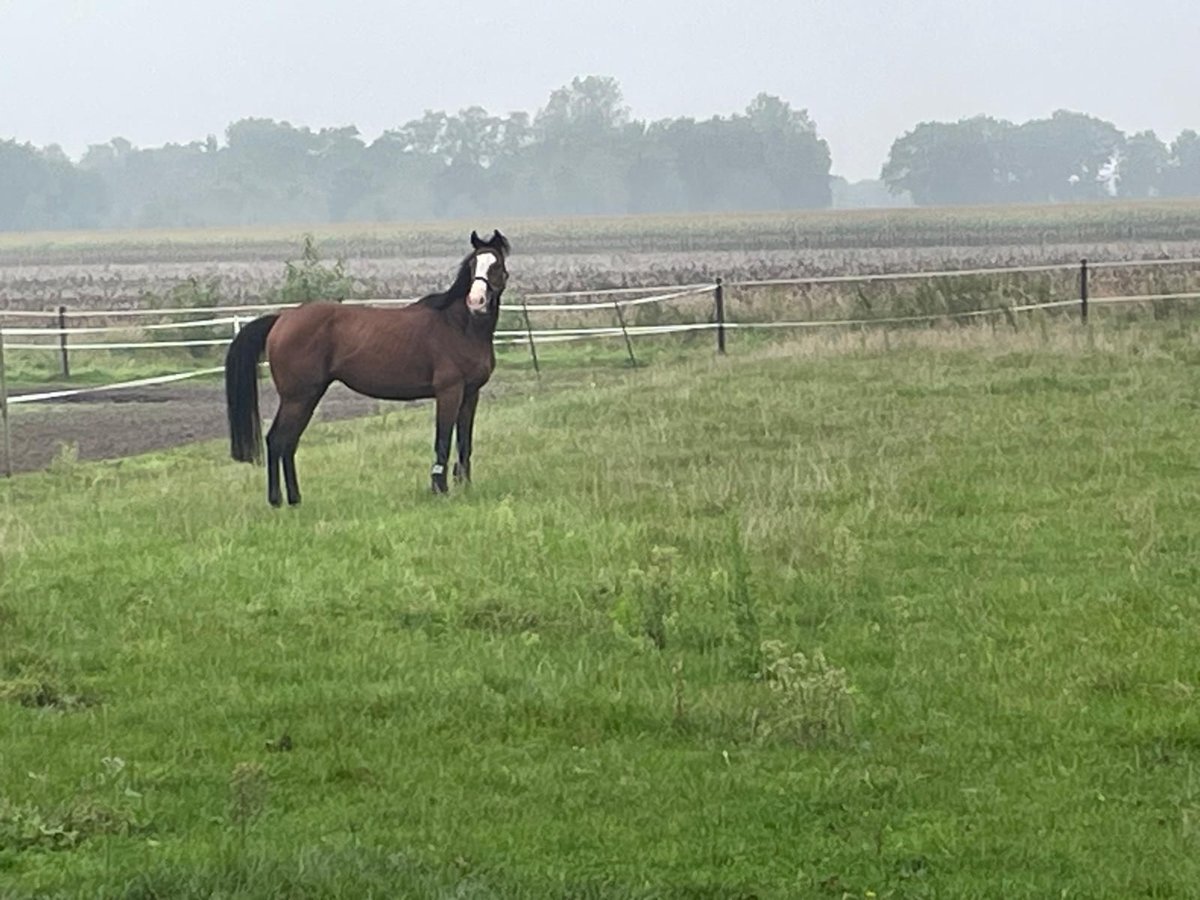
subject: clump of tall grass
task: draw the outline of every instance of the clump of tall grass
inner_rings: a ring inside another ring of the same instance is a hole
[[[728,541],[729,563],[728,601],[737,640],[737,665],[740,671],[749,674],[759,671],[761,664],[759,611],[750,584],[750,570],[742,535],[735,523],[732,527]]]
[[[14,802],[0,795],[0,852],[55,851],[73,850],[94,837],[144,833],[150,829],[150,821],[143,807],[143,794],[137,788],[125,760],[119,757],[103,757],[100,770],[82,779],[76,794],[64,801],[52,803]]]
[[[229,821],[237,827],[244,843],[249,827],[266,809],[269,791],[269,779],[265,768],[257,762],[241,762],[234,767],[229,777],[230,802],[229,807]]]
[[[781,640],[763,641],[760,650],[762,664],[761,679],[766,689],[753,715],[753,732],[760,740],[778,740],[804,744],[843,739],[850,734],[853,724],[855,691],[845,670],[829,662],[820,648],[808,653],[789,650]]]
[[[662,650],[667,647],[669,631],[674,627],[677,603],[673,572],[673,567],[678,554],[675,548],[656,546],[651,549],[648,562],[643,566],[632,567],[627,573],[625,587],[612,609],[612,621],[617,631],[624,635],[648,641],[655,649]]]

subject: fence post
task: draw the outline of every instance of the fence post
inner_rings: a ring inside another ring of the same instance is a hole
[[[8,410],[8,400],[4,354],[4,336],[2,327],[0,327],[0,429],[3,433],[2,438],[4,457],[4,474],[6,478],[12,476],[12,460]]]
[[[68,350],[67,346],[66,323],[66,308],[63,304],[58,307],[58,325],[60,332],[60,347],[62,374],[64,379],[69,379],[70,375]]]
[[[632,346],[621,307],[618,301],[614,299],[613,303],[617,318],[623,334],[626,347],[632,367],[636,367],[637,363]]]
[[[1080,270],[1080,280],[1081,322],[1086,325],[1088,322],[1088,302],[1089,296],[1088,273],[1088,263],[1086,258],[1081,259]]]
[[[528,339],[533,365],[535,369],[535,374],[540,377],[540,368],[534,338],[532,331],[531,322],[526,302],[523,296],[521,300],[526,327]]]
[[[723,282],[722,277],[717,277],[714,295],[715,313],[717,328],[717,344],[718,354],[726,355],[725,316]]]

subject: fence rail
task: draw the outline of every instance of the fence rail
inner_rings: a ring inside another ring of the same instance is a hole
[[[646,336],[715,331],[717,352],[726,353],[726,331],[735,330],[870,327],[978,319],[1036,311],[1079,308],[1081,321],[1087,322],[1089,306],[1200,300],[1200,291],[1095,297],[1089,295],[1089,270],[1141,267],[1200,266],[1200,258],[1188,258],[1004,267],[772,279],[753,279],[661,286],[608,288],[523,295],[517,308],[524,316],[525,328],[496,331],[496,343],[510,346],[527,345],[536,370],[540,371],[536,345],[623,337],[630,360],[636,363],[631,339]],[[87,394],[166,384],[219,373],[221,366],[115,383],[21,394],[9,397],[5,387],[4,350],[60,352],[64,377],[69,377],[69,352],[221,347],[229,343],[242,324],[257,315],[287,308],[291,303],[188,308],[80,310],[73,315],[84,320],[135,320],[130,324],[67,326],[65,306],[55,311],[0,310],[0,423],[5,451],[5,473],[9,473],[8,407]],[[728,321],[725,298],[727,289],[751,290],[772,287],[861,283],[1070,271],[1079,272],[1077,297],[953,312],[852,318],[761,321]],[[629,325],[623,311],[628,308],[705,296],[713,295],[712,312],[706,321],[664,325]],[[153,333],[229,326],[228,336],[187,339],[99,341],[68,343],[69,337],[129,333]],[[531,314],[556,315],[605,310],[615,312],[615,326],[533,328]],[[417,302],[412,298],[376,298],[344,301],[358,305],[401,306]],[[207,315],[200,320],[138,324],[138,318]],[[50,319],[48,326],[6,325],[5,319]],[[9,342],[11,337],[43,340]],[[567,302],[533,303],[529,300]]]

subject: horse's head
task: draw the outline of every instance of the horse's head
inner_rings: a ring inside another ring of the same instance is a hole
[[[467,259],[465,264],[470,268],[471,280],[466,299],[467,310],[474,315],[495,314],[507,281],[506,257],[510,250],[509,242],[497,229],[490,238],[483,241],[474,230],[470,237],[474,252]]]

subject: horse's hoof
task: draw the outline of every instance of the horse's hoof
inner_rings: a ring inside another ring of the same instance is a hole
[[[280,508],[282,504],[282,498],[278,497],[269,497],[268,500],[269,505],[273,508]]]
[[[445,478],[443,475],[440,479],[435,477],[432,481],[431,488],[433,494],[444,494],[448,493],[448,486]]]

